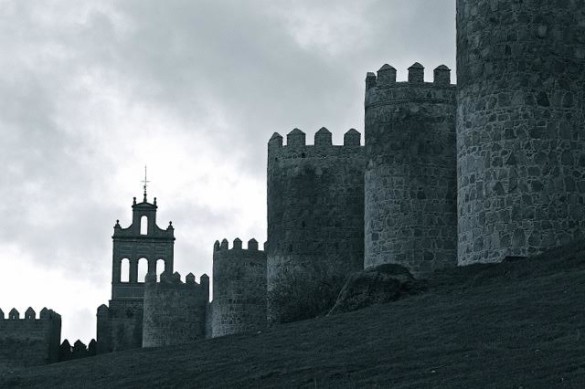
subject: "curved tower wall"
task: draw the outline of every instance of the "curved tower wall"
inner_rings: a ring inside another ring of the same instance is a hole
[[[583,1],[566,1],[562,2],[535,0],[513,1],[457,0],[457,62],[458,96],[457,124],[459,240],[458,245],[458,262],[462,265],[479,262],[497,262],[508,256],[527,256],[583,236],[585,225],[584,203],[585,197],[585,125],[584,108],[585,78],[585,9]]]
[[[396,82],[396,69],[386,64],[376,74],[369,72],[366,81],[365,117],[366,160],[365,183],[365,268],[387,263],[396,263],[407,267],[415,275],[424,276],[436,269],[456,265],[457,258],[456,157],[455,133],[456,87],[450,83],[450,70],[443,65],[434,70],[434,82],[424,82],[424,68],[418,63],[409,68],[408,82]]]
[[[305,309],[299,305],[306,295],[316,301],[324,299],[319,288],[345,278],[347,274],[363,268],[363,183],[364,164],[363,148],[360,144],[360,133],[352,129],[345,134],[343,146],[333,146],[331,133],[324,127],[315,134],[314,145],[306,145],[305,134],[297,128],[287,135],[287,145],[283,145],[283,138],[275,132],[268,145],[268,244],[267,248],[268,316],[270,324],[299,319],[297,311]]]
[[[232,249],[228,248],[228,242],[224,239],[221,244],[216,242],[213,255],[213,295],[211,324],[213,337],[263,330],[266,326],[266,255],[264,251],[258,250],[258,242],[253,239],[248,242],[248,249],[243,249],[241,240],[235,238]]]
[[[205,338],[206,322],[206,313],[209,296],[209,279],[207,275],[201,275],[200,284],[196,283],[193,274],[187,275],[185,283],[181,282],[179,273],[170,274],[165,272],[161,276],[161,281],[156,283],[156,276],[153,272],[147,275],[144,291],[144,305],[142,347],[156,347],[183,344]]]

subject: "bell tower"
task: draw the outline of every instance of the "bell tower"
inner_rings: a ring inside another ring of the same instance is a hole
[[[142,347],[142,327],[145,281],[143,277],[139,278],[139,267],[147,266],[147,273],[156,275],[158,261],[162,261],[164,265],[164,273],[173,274],[174,270],[174,229],[171,221],[166,229],[159,228],[156,222],[157,202],[156,197],[151,204],[147,197],[147,180],[145,172],[143,201],[138,204],[134,196],[132,207],[132,222],[129,227],[123,228],[118,219],[114,227],[113,240],[112,273],[112,293],[109,306],[103,305],[98,308],[97,317],[97,352],[102,353]]]

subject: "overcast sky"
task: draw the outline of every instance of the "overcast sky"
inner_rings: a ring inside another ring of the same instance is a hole
[[[0,308],[6,313],[14,306],[23,314],[28,305],[38,312],[45,306],[62,314],[63,322],[62,339],[88,341],[95,336],[95,309],[110,298],[112,234],[116,218],[124,228],[130,224],[132,196],[141,197],[144,164],[149,165],[149,198],[158,197],[158,225],[164,228],[172,221],[176,232],[175,268],[183,277],[190,272],[211,274],[213,242],[218,239],[266,240],[266,143],[275,130],[284,135],[296,126],[306,132],[311,144],[315,131],[324,126],[332,130],[334,143],[341,144],[343,133],[352,127],[363,133],[363,101],[365,72],[375,71],[386,62],[398,68],[398,79],[406,79],[406,69],[417,60],[425,66],[427,81],[432,78],[432,69],[441,64],[455,68],[455,0],[189,0],[0,0],[0,162],[3,168],[0,178]]]

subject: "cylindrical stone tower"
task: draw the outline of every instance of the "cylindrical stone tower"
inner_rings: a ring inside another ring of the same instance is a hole
[[[268,269],[268,315],[270,323],[281,323],[313,317],[331,308],[348,273],[363,269],[363,179],[364,167],[363,148],[360,144],[360,133],[352,129],[345,134],[343,146],[332,146],[332,135],[326,128],[322,128],[315,135],[314,145],[306,145],[304,133],[296,128],[287,135],[287,145],[283,147],[283,138],[275,132],[268,144],[268,244],[267,249]]]
[[[457,68],[458,90],[457,131],[458,159],[458,262],[462,265],[479,262],[497,262],[508,256],[527,256],[583,236],[585,225],[585,125],[584,108],[585,78],[585,1],[501,0],[457,0]]]
[[[258,249],[258,242],[254,239],[249,240],[247,249],[242,249],[242,241],[236,237],[233,243],[233,248],[229,249],[227,240],[215,243],[213,255],[213,289],[212,316],[211,324],[213,337],[256,331],[264,329],[267,323],[266,308],[266,253]]]
[[[376,74],[368,73],[366,81],[365,122],[366,154],[365,193],[365,268],[387,263],[393,263],[405,266],[416,276],[424,277],[436,269],[456,265],[457,221],[456,196],[456,156],[455,133],[456,87],[450,83],[450,70],[444,65],[434,70],[434,82],[424,82],[424,68],[416,62],[409,70],[408,82],[396,82],[396,69],[386,64]]]

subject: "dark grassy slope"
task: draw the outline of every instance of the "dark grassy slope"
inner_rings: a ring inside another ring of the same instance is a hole
[[[232,388],[254,387],[360,388],[364,387],[421,388],[585,388],[585,244],[578,244],[531,260],[454,269],[436,275],[427,293],[383,306],[376,306],[357,312],[284,325],[257,335],[235,336],[202,341],[174,349],[168,348],[150,349],[106,355],[33,369],[19,370],[5,374],[0,379],[0,387],[93,387],[106,388],[173,387]]]

